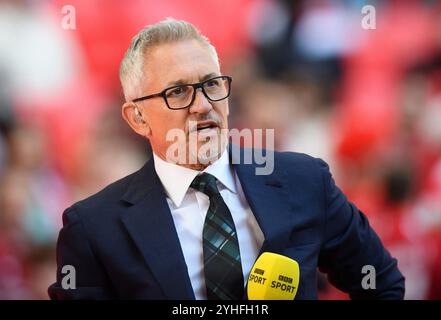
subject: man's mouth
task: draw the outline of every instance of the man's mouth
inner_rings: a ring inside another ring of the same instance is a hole
[[[217,123],[213,121],[202,121],[204,122],[200,122],[197,124],[196,131],[203,133],[204,132],[208,132],[212,129],[215,129],[219,127]]]

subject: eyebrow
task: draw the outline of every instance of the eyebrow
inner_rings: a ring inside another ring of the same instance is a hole
[[[186,81],[181,79],[174,81],[168,83],[166,86],[167,87],[178,85],[190,84]],[[202,82],[209,79],[213,77],[219,76],[221,76],[216,73],[212,72],[212,73],[207,74],[200,79],[199,81]]]

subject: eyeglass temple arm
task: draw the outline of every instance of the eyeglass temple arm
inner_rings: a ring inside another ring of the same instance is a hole
[[[132,100],[131,102],[137,102],[148,99],[156,97],[162,97],[164,94],[164,92],[160,92],[162,93],[158,93],[154,94],[141,97],[137,98]]]

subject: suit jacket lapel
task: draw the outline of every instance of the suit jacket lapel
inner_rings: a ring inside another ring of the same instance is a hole
[[[244,149],[234,150],[235,147],[230,147],[230,160],[236,172],[239,179],[246,198],[255,217],[264,235],[264,241],[259,253],[258,257],[264,252],[282,253],[289,239],[291,231],[291,212],[293,207],[290,203],[289,195],[289,191],[286,172],[278,167],[274,167],[274,172],[270,175],[257,175],[255,170],[257,166],[253,161],[251,164],[245,164],[243,160]],[[246,285],[243,296],[243,300],[248,300],[247,285]]]
[[[289,223],[292,216],[292,208],[289,197],[289,191],[287,181],[287,175],[285,171],[275,165],[274,172],[270,175],[257,175],[255,170],[257,166],[254,162],[250,164],[245,164],[243,160],[243,153],[248,149],[240,149],[240,153],[235,151],[233,147],[230,151],[230,156],[246,198],[255,217],[264,235],[265,240],[261,249],[260,253],[267,251],[280,253],[284,248],[289,239],[291,223]],[[240,156],[242,161],[236,158]]]
[[[153,159],[151,158],[140,171],[136,173],[127,191],[121,199],[131,205],[122,213],[121,218],[130,235],[137,246],[166,296],[171,299],[195,299],[180,243],[161,183],[154,169]]]

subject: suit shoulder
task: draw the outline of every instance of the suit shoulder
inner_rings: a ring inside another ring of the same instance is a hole
[[[307,154],[303,153],[288,151],[274,151],[275,157],[275,158],[284,159],[290,161],[295,161],[299,162],[310,161],[317,159]]]
[[[323,170],[323,169],[327,170],[328,166],[326,162],[319,158],[316,158],[307,154],[295,152],[279,152],[275,151],[274,156],[275,162],[279,165],[289,169],[294,169],[293,168],[301,170]]]

